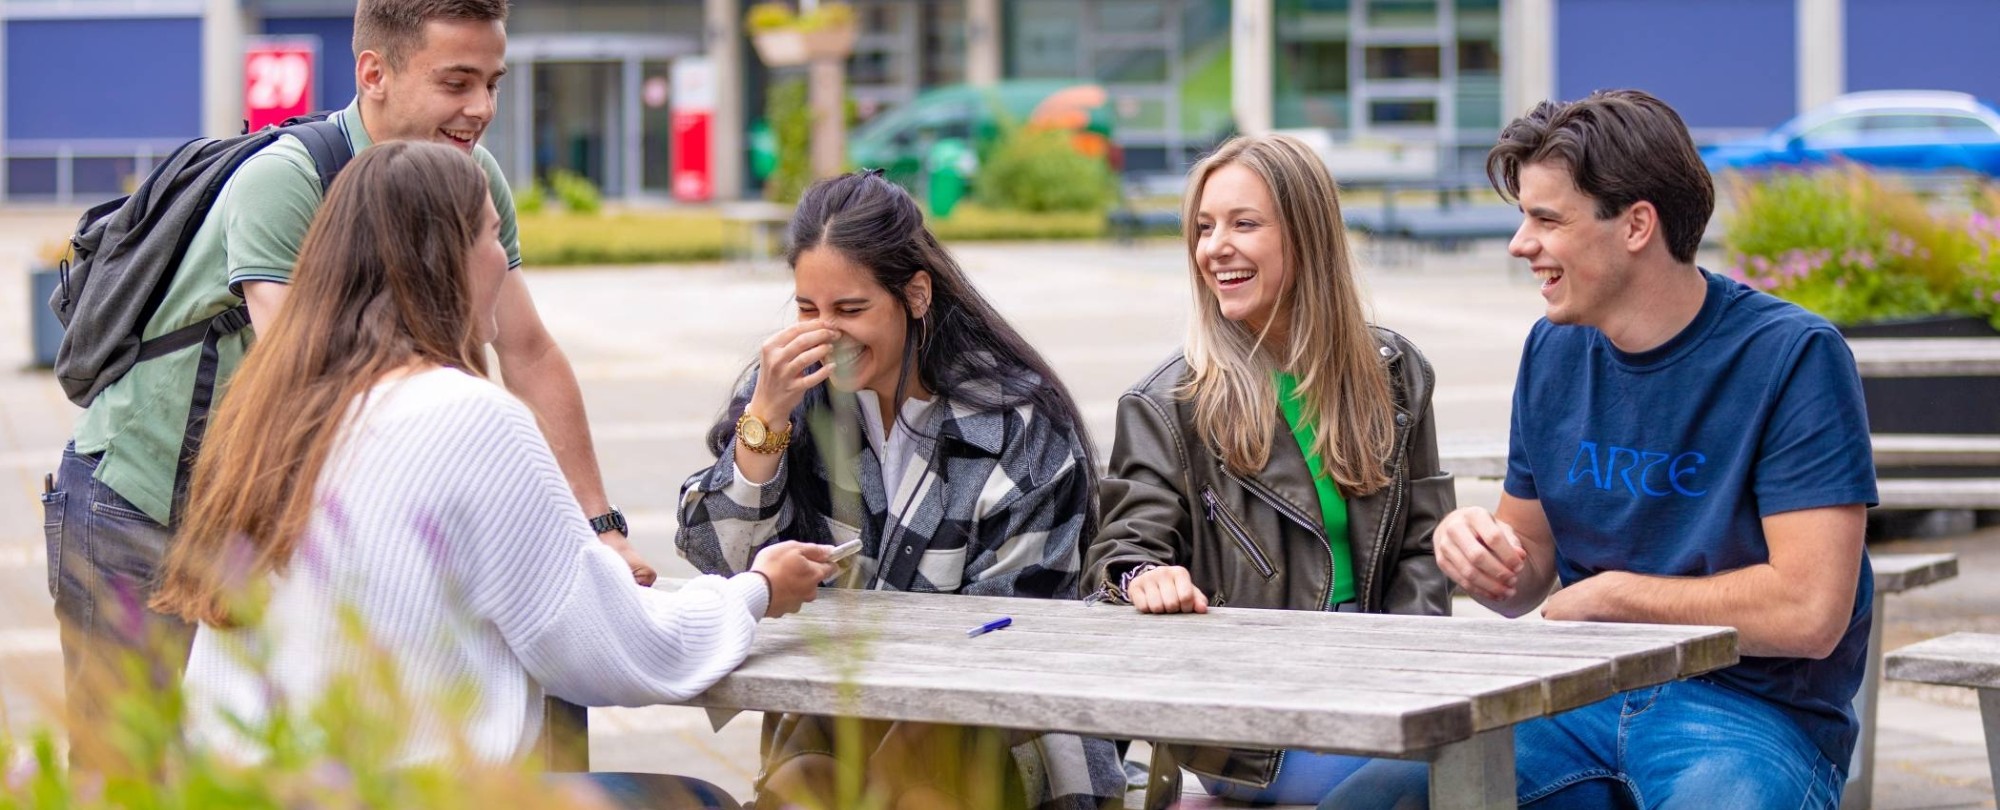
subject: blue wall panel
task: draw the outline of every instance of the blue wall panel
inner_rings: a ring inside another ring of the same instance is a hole
[[[339,109],[348,104],[355,95],[354,64],[352,49],[353,21],[351,17],[326,18],[270,18],[265,21],[263,33],[270,35],[313,35],[320,39],[320,48],[314,74],[318,84],[317,109]]]
[[[201,21],[196,18],[13,20],[5,24],[7,139],[149,138],[172,139],[193,137],[201,133]]]
[[[1847,89],[1854,91],[1888,89],[1936,89],[1969,92],[1991,101],[2000,100],[2000,47],[1996,47],[1996,34],[2000,34],[2000,4],[1990,0],[1846,0]]]
[[[1577,99],[1597,89],[1636,88],[1651,92],[1674,106],[1691,127],[1767,127],[1792,117],[1796,104],[1795,0],[1676,0],[1670,3],[1627,0],[1557,0],[1557,93],[1564,99]]]

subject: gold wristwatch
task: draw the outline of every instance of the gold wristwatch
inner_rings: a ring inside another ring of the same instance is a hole
[[[789,420],[781,430],[772,430],[759,418],[745,411],[736,424],[736,433],[738,441],[746,448],[757,453],[774,455],[784,452],[790,443],[792,430]]]

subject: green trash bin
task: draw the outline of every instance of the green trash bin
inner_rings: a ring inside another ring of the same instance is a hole
[[[977,156],[965,140],[953,138],[938,140],[926,155],[925,165],[927,200],[932,215],[940,219],[948,218],[965,194],[969,178],[977,170]]]

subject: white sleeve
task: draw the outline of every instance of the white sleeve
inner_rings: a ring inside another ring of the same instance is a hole
[[[756,623],[767,609],[768,591],[763,576],[747,573],[730,578],[703,576],[672,593],[638,587],[618,555],[597,540],[533,417],[524,406],[498,391],[470,405],[479,413],[453,417],[451,429],[471,434],[446,467],[452,493],[443,526],[450,548],[450,569],[473,613],[495,625],[528,672],[550,693],[584,705],[635,705],[681,701],[705,689],[743,661],[755,637]]]

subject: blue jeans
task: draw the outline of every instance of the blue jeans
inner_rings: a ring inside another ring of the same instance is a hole
[[[1517,793],[1522,807],[1537,810],[1608,807],[1782,810],[1838,807],[1846,780],[1844,764],[1833,764],[1784,712],[1764,700],[1708,681],[1695,679],[1627,692],[1572,711],[1515,726]],[[1356,808],[1427,808],[1427,765],[1383,759],[1364,768],[1328,796],[1321,810]]]
[[[73,444],[65,449],[52,488],[42,494],[49,587],[60,629],[70,729],[104,728],[113,695],[131,688],[176,689],[192,641],[194,626],[145,608],[173,534],[92,476],[99,458],[75,453]],[[71,763],[88,768],[102,753],[86,735],[72,735]],[[146,683],[130,683],[123,662],[134,657],[145,663]]]
[[[740,805],[724,791],[709,783],[694,778],[660,774],[627,772],[546,773],[545,778],[557,785],[575,784],[588,785],[619,810],[740,810]]]
[[[1261,788],[1201,777],[1200,781],[1209,795],[1249,804],[1316,804],[1340,783],[1374,760],[1367,758],[1293,750],[1286,750],[1278,776],[1269,786]]]

